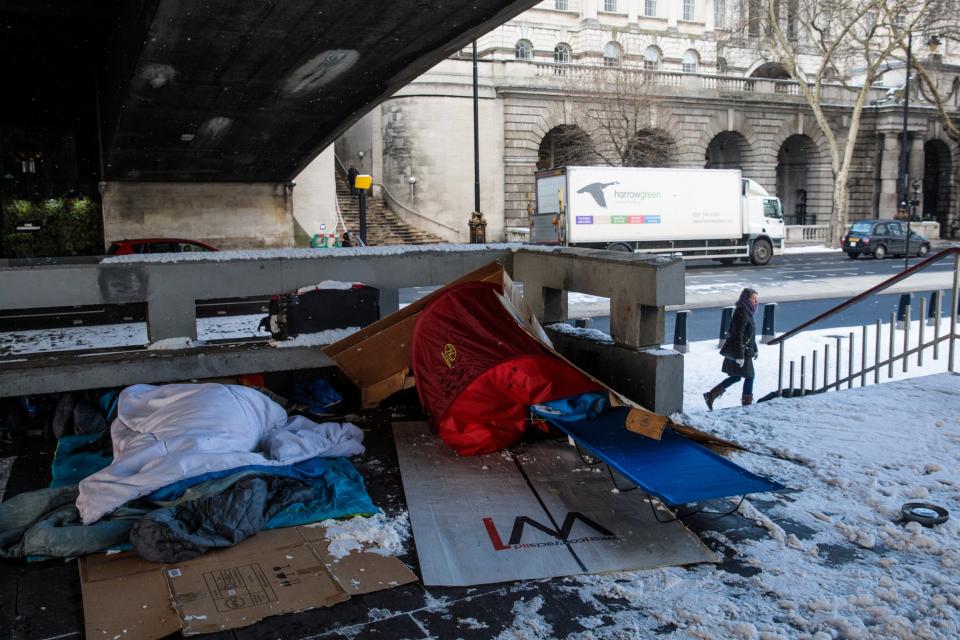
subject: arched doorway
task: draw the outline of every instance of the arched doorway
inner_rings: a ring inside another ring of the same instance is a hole
[[[718,134],[710,141],[705,154],[705,168],[716,169],[743,169],[743,159],[749,152],[749,143],[743,135],[734,131],[725,131]]]
[[[808,174],[816,152],[815,144],[811,138],[803,134],[794,134],[783,142],[778,153],[777,176],[777,194],[782,203],[785,223],[791,225],[816,224],[807,214]]]
[[[566,166],[585,165],[596,164],[596,155],[593,142],[589,135],[579,127],[575,125],[558,125],[547,132],[540,144],[537,170],[543,170]]]
[[[751,72],[749,77],[760,78],[787,80],[791,79],[789,72],[785,66],[781,63],[775,62],[768,62],[760,65]]]
[[[926,220],[934,220],[941,224],[941,235],[947,238],[953,191],[952,160],[949,146],[941,140],[932,140],[924,143],[924,168],[922,217]]]
[[[671,166],[675,151],[675,143],[670,135],[660,129],[644,129],[638,131],[631,137],[624,155],[624,166],[633,167],[666,167]]]

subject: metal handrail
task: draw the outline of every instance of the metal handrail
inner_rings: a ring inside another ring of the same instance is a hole
[[[960,255],[960,247],[949,247],[919,262],[915,265],[869,289],[822,313],[775,338],[769,341],[768,344],[775,345],[788,339],[810,326],[838,313],[870,296],[880,292],[931,266],[935,263],[950,255]]]
[[[384,183],[376,183],[387,195],[391,205],[395,205],[403,209],[407,212],[432,224],[446,229],[456,234],[457,241],[459,241],[460,235],[460,231],[453,227],[432,219],[414,210],[400,202]]]
[[[403,209],[408,213],[426,221],[427,223],[444,228],[454,233],[456,237],[456,241],[459,242],[460,236],[460,231],[454,227],[444,224],[414,210],[400,202],[384,183],[375,183],[375,185],[381,188],[388,196],[391,206],[395,205]],[[334,152],[334,158],[336,166],[345,177],[347,175],[347,171],[343,162],[338,155]]]
[[[917,366],[922,366],[924,351],[932,347],[934,359],[938,359],[940,342],[948,341],[948,371],[955,372],[958,311],[958,295],[960,291],[960,247],[949,247],[858,295],[851,298],[771,340],[767,343],[779,346],[778,396],[783,394],[785,369],[785,345],[787,340],[809,327],[928,268],[932,265],[948,257],[953,256],[952,296],[950,302],[950,333],[941,337],[941,313],[942,303],[938,294],[935,309],[930,309],[934,319],[934,334],[931,341],[924,341],[924,328],[927,321],[926,299],[920,298],[920,317],[919,334],[916,347],[911,347],[910,332],[912,317],[910,305],[903,307],[903,347],[901,353],[895,354],[895,334],[898,324],[897,313],[892,313],[889,326],[889,349],[887,359],[881,361],[881,338],[882,320],[876,320],[876,324],[873,365],[868,366],[868,348],[867,325],[862,326],[861,341],[860,368],[855,371],[854,356],[854,332],[849,332],[847,375],[841,376],[841,349],[843,338],[836,336],[835,376],[833,382],[829,382],[830,344],[825,345],[823,353],[823,386],[818,388],[817,379],[817,349],[812,352],[811,393],[826,391],[832,388],[839,390],[843,384],[852,389],[855,380],[860,377],[860,386],[866,386],[868,373],[873,373],[873,384],[880,383],[880,371],[886,366],[888,379],[892,377],[895,361],[902,360],[903,372],[907,372],[910,356],[917,355]],[[806,356],[800,356],[800,395],[806,394]],[[791,396],[795,394],[794,381],[796,360],[791,360],[789,366],[789,384]]]

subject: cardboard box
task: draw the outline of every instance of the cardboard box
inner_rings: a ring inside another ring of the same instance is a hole
[[[247,626],[270,616],[329,606],[348,600],[351,596],[385,589],[416,581],[416,576],[396,558],[367,552],[357,552],[338,560],[328,553],[323,527],[296,527],[263,532],[232,548],[211,552],[188,562],[164,565],[147,562],[133,553],[87,556],[80,561],[86,637],[112,639],[117,635],[126,640],[155,640],[180,630],[185,635],[194,635]]]

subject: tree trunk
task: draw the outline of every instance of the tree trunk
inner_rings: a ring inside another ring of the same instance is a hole
[[[839,248],[843,236],[846,232],[846,226],[849,201],[848,177],[849,167],[844,165],[834,176],[833,203],[830,227],[829,246],[833,248]]]

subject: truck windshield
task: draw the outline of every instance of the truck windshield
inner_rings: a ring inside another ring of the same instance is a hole
[[[779,200],[773,199],[768,199],[764,201],[764,217],[782,219],[782,214]]]

